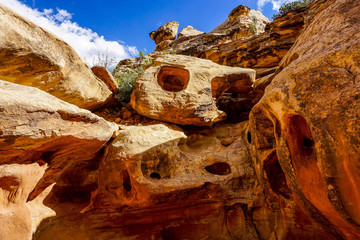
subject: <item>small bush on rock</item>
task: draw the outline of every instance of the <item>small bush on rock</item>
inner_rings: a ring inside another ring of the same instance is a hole
[[[144,70],[142,66],[136,71],[131,69],[127,69],[126,71],[122,72],[115,72],[114,76],[118,84],[119,90],[119,92],[116,97],[121,103],[126,104],[130,102],[131,95],[133,91],[134,85],[134,81],[138,75],[144,72]]]
[[[287,13],[292,10],[307,6],[313,0],[297,0],[297,1],[286,3],[282,5],[279,9],[279,13],[278,14],[274,14],[272,18],[274,19]]]

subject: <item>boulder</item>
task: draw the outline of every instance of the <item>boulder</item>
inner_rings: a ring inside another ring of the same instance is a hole
[[[260,102],[252,109],[250,117],[250,137],[254,151],[254,166],[259,176],[264,176],[262,168],[268,169],[271,189],[279,196],[286,197],[291,192],[296,203],[302,208],[303,215],[308,215],[335,239],[358,239],[360,232],[359,228],[360,220],[360,190],[357,184],[360,179],[359,157],[360,115],[359,89],[360,79],[360,15],[360,1],[330,0],[332,1],[319,0],[310,3],[305,21],[305,27],[293,46],[280,63],[279,69]]]
[[[16,183],[14,187],[26,185],[32,186],[28,190],[24,190],[25,200],[29,201],[33,200],[52,184],[57,183],[53,190],[62,198],[75,197],[67,194],[73,191],[80,192],[91,185],[91,170],[99,160],[99,153],[104,145],[118,128],[115,124],[110,123],[86,110],[78,108],[36,88],[0,81],[0,167],[17,164],[23,166],[15,179],[31,177],[33,165],[36,170],[35,179],[30,182]],[[1,189],[11,188],[7,180],[4,182],[0,181]],[[37,176],[37,169],[46,172]],[[38,213],[31,213],[37,218]],[[48,205],[57,210],[49,202]],[[29,166],[30,170],[25,167]],[[79,195],[85,197],[87,195]]]
[[[251,21],[250,26],[255,35],[258,35],[264,33],[266,28],[266,25],[271,23],[272,22],[259,11],[260,10],[251,9],[248,16]]]
[[[24,85],[36,87],[53,95],[63,100],[76,105],[79,107],[93,110],[102,105],[111,98],[111,92],[104,83],[93,74],[86,64],[69,45],[57,37],[10,10],[2,5],[0,5],[0,79]]]
[[[216,101],[224,92],[233,87],[240,93],[247,93],[252,89],[252,85],[255,79],[255,71],[250,69],[236,68],[218,65],[208,60],[204,60],[192,57],[179,55],[158,55],[154,61],[153,65],[146,69],[144,73],[138,76],[135,82],[130,104],[139,114],[155,119],[184,125],[210,126],[215,122],[225,119],[226,114],[218,109],[216,105]]]
[[[251,224],[247,224],[246,220],[249,216],[245,207],[251,200],[252,190],[255,184],[254,179],[254,174],[245,141],[247,122],[238,124],[226,124],[209,129],[181,129],[175,126],[159,124],[148,126],[121,126],[122,130],[118,131],[115,139],[108,147],[105,152],[105,157],[99,167],[97,190],[92,194],[91,205],[80,214],[54,218],[42,224],[35,235],[35,239],[47,239],[50,235],[55,239],[85,239],[95,236],[99,239],[133,238],[146,239],[233,239],[241,237],[245,239],[256,239],[256,232]],[[70,228],[75,223],[86,228]]]
[[[155,31],[153,31],[150,33],[149,34],[151,39],[155,41],[156,45],[165,40],[174,40],[176,37],[178,31],[179,23],[175,21],[171,21],[163,25]]]
[[[91,68],[92,72],[96,75],[95,76],[102,80],[113,94],[117,94],[119,91],[117,83],[112,75],[105,67],[99,66],[95,66]]]
[[[281,60],[292,46],[302,30],[307,9],[305,8],[300,8],[277,18],[272,22],[267,24],[265,28],[265,32],[248,39],[240,39],[225,43],[209,48],[204,51],[198,52],[195,56],[209,59],[219,64],[231,66],[247,67],[255,69],[261,72],[278,66]],[[256,22],[261,29],[264,27],[264,21],[263,23],[260,16]],[[249,15],[254,14],[258,14],[256,10],[251,10]]]
[[[180,38],[184,37],[188,38],[203,34],[205,32],[202,32],[198,30],[197,30],[191,26],[187,26],[181,30],[178,36],[178,38]]]
[[[209,33],[198,34],[187,37],[181,37],[180,33],[178,38],[161,46],[156,49],[160,51],[169,51],[174,50],[179,54],[187,55],[206,58],[205,52],[210,51],[212,49],[216,49],[219,44],[225,44],[234,41],[238,41],[248,39],[265,31],[265,25],[270,22],[266,17],[256,10],[250,10],[247,6],[240,5],[231,12],[226,20]]]

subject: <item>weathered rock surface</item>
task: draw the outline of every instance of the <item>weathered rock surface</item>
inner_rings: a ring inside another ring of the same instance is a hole
[[[42,177],[46,169],[46,165],[40,166],[36,163],[24,165],[17,164],[1,165],[0,170],[0,239],[18,240],[19,239],[31,239],[32,229],[31,213],[26,204],[29,194],[35,187],[37,183]]]
[[[178,36],[178,38],[186,37],[187,38],[196,36],[205,33],[196,29],[191,26],[187,26],[181,30]]]
[[[117,127],[100,118],[88,111],[67,103],[36,88],[0,81],[0,191],[2,202],[5,206],[1,208],[2,232],[1,239],[29,239],[33,227],[30,215],[35,222],[39,223],[42,217],[48,217],[56,208],[50,204],[53,210],[44,210],[40,203],[35,199],[39,195],[53,183],[57,183],[53,191],[68,193],[70,198],[75,197],[70,194],[92,185],[91,177],[87,169],[98,162],[98,154],[104,145],[112,136]],[[31,213],[25,203],[33,199]]]
[[[258,34],[263,33],[265,29],[265,25],[271,21],[265,17],[261,12],[257,10],[252,10],[244,5],[240,5],[233,10],[229,15],[227,20],[215,28],[211,33],[218,33],[227,35],[231,34],[231,40],[241,39]]]
[[[179,54],[187,55],[205,58],[204,52],[206,52],[220,44],[230,42],[237,40],[243,40],[253,36],[264,32],[265,26],[266,23],[271,22],[257,10],[250,10],[247,6],[240,5],[230,13],[228,19],[217,27],[211,32],[191,37],[180,37],[173,41],[167,42],[167,44],[158,45],[155,50],[158,51],[168,51],[175,50]]]
[[[151,39],[155,41],[156,44],[158,44],[163,41],[166,40],[174,40],[176,37],[178,31],[179,23],[175,21],[171,21],[162,26],[157,30],[150,33],[149,34]]]
[[[113,94],[117,94],[119,92],[118,85],[111,73],[104,67],[100,66],[95,66],[91,68],[92,72],[96,75],[95,76],[102,80]]]
[[[184,125],[210,126],[215,122],[225,119],[226,114],[216,108],[216,100],[228,89],[233,88],[240,93],[247,93],[252,89],[252,85],[255,78],[255,71],[250,69],[236,68],[218,65],[210,61],[181,55],[163,55],[157,57],[154,61],[153,65],[147,69],[135,80],[134,89],[130,104],[139,114],[155,119]]]
[[[276,59],[240,60],[245,64],[256,66],[257,82],[253,70],[220,66],[210,61],[177,55],[153,55],[121,62],[118,70],[144,67],[145,72],[137,78],[132,104],[137,111],[151,112],[155,108],[157,119],[195,126],[164,124],[137,114],[129,108],[98,109],[108,119],[121,117],[138,126],[116,126],[87,111],[60,100],[36,88],[0,81],[0,239],[118,239],[283,239],[314,239],[319,240],[358,239],[360,235],[360,196],[359,135],[360,42],[360,2],[353,0],[316,0],[306,8],[289,13],[273,22],[275,41],[290,42],[301,32],[292,48],[285,55],[278,69]],[[224,122],[212,124],[214,117],[221,109],[241,123]],[[228,23],[246,15],[247,8],[239,7],[230,14]],[[237,64],[235,60],[222,56],[227,65]],[[248,114],[251,108],[250,121],[243,121],[242,117]],[[270,40],[264,36],[264,48]],[[199,103],[210,108],[197,107]],[[294,27],[300,31],[289,31]]]
[[[254,107],[250,116],[250,134],[256,156],[254,164],[259,176],[261,176],[261,166],[273,166],[269,172],[276,173],[274,169],[280,174],[272,174],[272,189],[280,196],[286,197],[292,191],[294,201],[306,215],[311,216],[322,228],[336,239],[358,239],[360,235],[359,225],[360,221],[360,189],[357,183],[360,179],[359,162],[359,121],[360,49],[360,15],[360,1],[330,0],[331,1],[318,0],[311,4],[305,20],[305,27],[295,44],[286,55],[280,65],[280,71],[267,88],[264,96],[259,103]],[[270,162],[275,162],[280,168],[275,166]]]
[[[99,167],[98,182],[98,189],[93,193],[90,207],[84,210],[82,215],[78,214],[50,219],[42,224],[35,235],[36,239],[46,239],[51,236],[55,239],[71,239],[90,238],[95,235],[98,239],[108,238],[112,239],[116,238],[125,239],[137,238],[142,239],[249,239],[256,238],[256,230],[245,222],[249,216],[245,206],[251,202],[251,196],[254,185],[254,174],[245,141],[247,123],[239,124],[227,124],[210,129],[185,129],[185,134],[180,128],[173,126],[157,125],[142,127],[125,127],[117,133],[115,140],[110,144],[105,152],[105,157]],[[76,223],[83,227],[73,231],[70,226]]]
[[[306,13],[306,8],[301,8],[292,11],[283,16],[277,18],[266,26],[265,32],[252,38],[236,40],[226,43],[218,45],[204,51],[197,52],[196,56],[208,59],[223,65],[244,67],[253,68],[260,71],[264,69],[270,69],[278,66],[281,60],[292,46],[303,28],[304,20],[304,16]]]
[[[36,87],[53,95],[63,100],[76,105],[79,107],[93,110],[104,104],[111,96],[111,92],[102,81],[95,76],[83,61],[69,45],[55,36],[22,17],[18,15],[2,5],[0,7],[0,79],[24,85]]]

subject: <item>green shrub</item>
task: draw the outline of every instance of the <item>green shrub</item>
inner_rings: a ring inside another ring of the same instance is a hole
[[[274,19],[287,13],[292,10],[307,6],[313,0],[297,0],[297,1],[286,3],[282,5],[279,9],[279,13],[278,14],[274,14],[272,18]]]
[[[144,72],[144,70],[142,66],[140,68],[136,70],[128,69],[124,72],[116,72],[116,74],[114,74],[114,76],[118,84],[119,92],[116,97],[120,101],[124,104],[126,104],[130,102],[131,95],[133,91],[134,85],[134,81],[137,77],[140,74]]]
[[[141,56],[139,57],[144,57],[145,55],[142,49],[139,54]]]
[[[153,59],[150,58],[145,60],[145,65],[152,64],[153,63]]]
[[[176,50],[172,50],[170,53],[170,54],[175,55],[176,55]]]
[[[257,19],[255,18],[252,19],[252,25],[251,23],[250,28],[253,34],[256,35],[257,29]]]

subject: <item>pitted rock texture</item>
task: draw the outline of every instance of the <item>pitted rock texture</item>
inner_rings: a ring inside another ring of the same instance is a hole
[[[359,163],[359,104],[358,89],[360,82],[360,37],[359,33],[360,19],[359,15],[360,5],[358,1],[333,0],[327,1],[319,0],[310,4],[304,30],[280,64],[280,70],[266,90],[265,95],[258,104],[254,107],[250,116],[250,133],[252,137],[255,151],[258,156],[256,165],[260,166],[264,158],[271,158],[270,154],[275,154],[284,175],[276,181],[284,183],[274,185],[274,190],[285,197],[291,189],[295,202],[325,230],[337,239],[358,239],[360,234],[359,225],[359,207],[360,195],[357,183],[360,178]],[[285,179],[289,189],[285,191]]]
[[[99,239],[132,239],[197,239],[201,238],[218,239],[257,239],[257,234],[253,226],[246,223],[250,216],[246,206],[252,202],[251,198],[255,182],[250,156],[247,150],[245,131],[247,127],[247,122],[236,124],[227,124],[211,128],[181,128],[171,125],[134,126],[124,127],[118,132],[117,136],[106,149],[104,158],[99,166],[98,181],[98,188],[92,195],[91,204],[79,214],[51,218],[42,223],[35,235],[35,239],[46,239],[51,236],[55,239],[85,239],[95,236]],[[76,222],[82,227],[73,232],[70,226]]]
[[[210,61],[181,55],[163,55],[156,58],[152,66],[147,69],[135,80],[134,89],[130,104],[139,114],[155,119],[168,122],[185,125],[210,126],[214,123],[225,119],[226,114],[216,108],[216,100],[226,91],[231,88],[236,88],[239,93],[243,92],[247,93],[252,89],[252,85],[255,79],[255,71],[250,69],[236,68],[218,65]]]
[[[36,88],[0,81],[0,239],[72,240],[87,239],[160,239],[166,240],[201,239],[282,239],[351,240],[359,238],[359,209],[360,195],[357,183],[360,179],[359,164],[359,146],[360,30],[360,3],[355,0],[316,0],[306,8],[289,13],[281,18],[288,18],[289,22],[275,21],[284,39],[296,31],[289,31],[288,24],[296,26],[305,14],[297,15],[300,11],[306,12],[304,28],[294,45],[286,54],[276,71],[277,66],[258,68],[256,82],[254,70],[220,66],[209,61],[180,55],[150,56],[141,59],[146,62],[145,71],[136,81],[135,100],[142,96],[149,101],[139,111],[149,112],[166,108],[168,122],[186,119],[188,125],[173,125],[142,117],[129,107],[97,110],[110,119],[121,116],[137,126],[123,126],[110,123],[86,110],[78,108]],[[203,121],[212,114],[219,114],[220,108],[233,117],[243,114],[251,108],[250,120],[238,123]],[[209,101],[214,112],[194,111],[192,107]],[[188,118],[184,109],[190,109],[197,114],[206,114],[205,118]],[[236,19],[248,8],[238,7],[228,19]],[[132,68],[142,62],[129,60],[119,67]]]
[[[0,4],[0,79],[24,85],[36,87],[70,103],[77,105],[79,107],[94,110],[110,100],[112,94],[105,84],[93,74],[86,64],[69,45],[52,34],[39,27]]]
[[[149,34],[151,39],[155,41],[156,44],[158,44],[163,41],[168,40],[173,40],[176,38],[178,30],[179,24],[179,23],[175,21],[171,21],[162,26],[157,30],[150,33]]]

